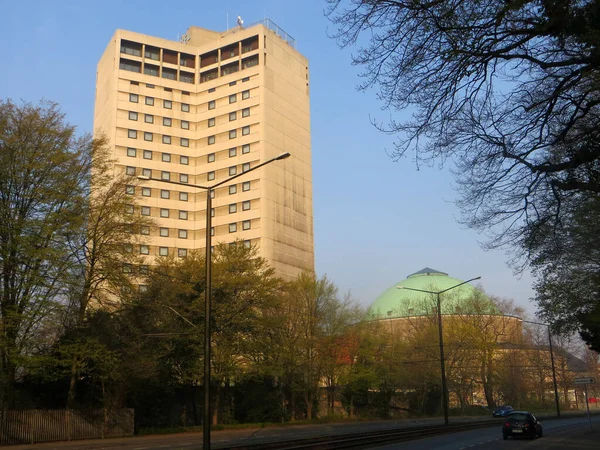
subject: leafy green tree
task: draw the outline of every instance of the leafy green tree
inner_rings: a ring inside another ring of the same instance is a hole
[[[14,407],[16,400],[13,396],[17,371],[27,365],[40,331],[49,329],[46,322],[49,317],[55,317],[61,306],[60,297],[65,294],[65,276],[70,266],[69,237],[81,226],[83,218],[78,214],[84,198],[86,178],[89,173],[88,156],[95,144],[90,136],[77,137],[73,126],[66,123],[65,118],[53,102],[41,102],[38,106],[27,103],[18,106],[8,100],[0,102],[0,406]]]

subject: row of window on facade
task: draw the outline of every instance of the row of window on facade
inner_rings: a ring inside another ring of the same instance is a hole
[[[120,52],[124,54],[141,57],[143,53],[145,59],[157,61],[162,61],[169,64],[179,65],[185,67],[195,68],[195,55],[157,47],[128,40],[122,39],[120,45]],[[241,48],[241,53],[247,53],[252,51],[258,49],[258,34],[246,39],[203,54],[199,55],[200,67],[203,67],[238,56]]]
[[[119,69],[141,74],[158,77],[171,80],[194,84],[195,74],[190,72],[168,68],[146,63],[142,64],[141,62],[120,58]],[[244,59],[239,62],[232,63],[224,66],[199,73],[198,78],[198,83],[204,83],[216,79],[220,76],[224,76],[259,65],[258,54]]]
[[[154,133],[150,132],[143,132],[143,138],[145,141],[152,142],[154,141]],[[138,131],[133,129],[128,129],[128,138],[133,139],[137,139],[138,135]],[[162,135],[162,143],[168,145],[172,144],[172,136],[168,135]],[[238,134],[238,129],[233,129],[228,131],[228,135],[229,139],[233,139],[237,138]],[[250,134],[250,124],[241,128],[241,135],[246,136]],[[181,137],[179,142],[181,147],[189,147],[189,139]],[[207,144],[212,145],[216,143],[216,135],[212,135],[207,137]]]
[[[141,82],[130,80],[130,85],[135,86],[139,86]],[[145,83],[146,88],[154,89],[156,86],[153,84]],[[251,78],[249,76],[241,78],[241,82],[248,82]],[[207,92],[210,93],[216,92],[216,86],[211,88],[207,89]],[[173,89],[168,87],[163,87],[164,92],[173,92]],[[238,80],[235,80],[228,83],[229,87],[236,85]],[[189,96],[191,92],[182,90],[180,94]]]
[[[140,206],[140,214],[143,216],[152,216],[152,208],[149,206]],[[159,217],[164,218],[170,218],[170,209],[166,208],[159,208]],[[230,196],[238,193],[238,184],[233,184],[227,187]],[[241,191],[244,192],[250,191],[251,187],[251,181],[247,181],[242,183],[241,184]],[[180,220],[188,220],[188,211],[180,210],[178,216]],[[133,205],[126,205],[125,210],[126,214],[134,214],[135,209]],[[170,192],[171,191],[161,190],[161,196],[165,192],[164,196],[169,195],[168,197],[161,197],[164,198],[170,198]],[[188,196],[186,195],[182,196],[180,195],[179,199],[185,198],[187,202]],[[216,192],[213,189],[211,193],[213,199]],[[150,191],[148,191],[149,195]],[[165,193],[169,192],[169,194]]]
[[[139,103],[140,94],[129,93],[129,101],[133,103]],[[145,96],[145,104],[149,106],[155,106],[155,98],[150,96]],[[168,109],[172,109],[173,104],[172,100],[163,99],[163,108]],[[237,103],[237,93],[228,95],[228,100],[229,104]],[[245,90],[241,92],[241,99],[245,100],[250,98],[250,90]],[[190,104],[186,103],[181,103],[181,112],[190,112]],[[208,110],[212,110],[216,108],[216,100],[212,100],[207,102]]]
[[[138,121],[140,113],[133,111],[128,111],[128,119],[134,121]],[[144,122],[150,124],[154,124],[155,115],[150,114],[143,114],[144,118]],[[173,122],[172,118],[166,117],[162,117],[162,122],[163,126],[167,127],[171,127]],[[185,120],[180,120],[180,125],[181,129],[188,130],[190,129],[190,122]],[[238,115],[238,111],[233,111],[228,114],[229,117],[229,121],[233,121],[237,120]],[[245,118],[250,116],[250,107],[241,110],[241,117]],[[207,121],[207,127],[214,127],[216,124],[216,118],[208,118]]]
[[[153,160],[154,152],[150,150],[142,150],[143,159]],[[172,153],[161,153],[161,161],[168,163],[172,162]],[[128,157],[137,157],[137,148],[127,147],[126,153]],[[179,155],[179,163],[183,165],[189,165],[189,156],[183,155]],[[251,152],[250,144],[245,144],[241,146],[241,154],[247,154]],[[126,175],[136,176],[135,167],[131,166],[127,166],[126,171]],[[229,158],[237,156],[237,147],[231,147],[228,151]],[[207,155],[207,162],[212,163],[216,161],[216,153],[211,153]],[[142,175],[151,178],[151,172],[145,172],[151,169],[143,169]]]

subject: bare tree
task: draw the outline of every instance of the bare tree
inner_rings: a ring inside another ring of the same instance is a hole
[[[463,221],[472,227],[489,233],[488,247],[511,246],[515,252],[513,262],[520,262],[529,254],[525,239],[537,230],[531,226],[538,223],[559,223],[562,212],[561,205],[581,192],[600,193],[599,77],[597,1],[533,0],[500,2],[496,0],[471,1],[457,0],[329,0],[326,14],[337,28],[333,36],[342,47],[365,42],[353,58],[353,63],[364,68],[361,89],[376,87],[386,109],[412,112],[412,119],[376,125],[383,131],[399,135],[393,156],[396,160],[410,151],[414,152],[418,164],[438,162],[451,158],[455,164]]]

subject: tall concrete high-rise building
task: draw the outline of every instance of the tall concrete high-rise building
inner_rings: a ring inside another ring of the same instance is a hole
[[[116,31],[99,62],[97,72],[94,128],[107,136],[114,151],[116,171],[152,179],[137,186],[124,187],[137,198],[139,205],[131,213],[151,216],[158,226],[142,230],[150,244],[134,249],[151,260],[156,257],[171,255],[184,258],[191,250],[205,250],[206,214],[206,192],[185,184],[210,186],[285,152],[292,153],[290,158],[264,166],[216,189],[212,203],[212,243],[241,241],[246,245],[255,245],[283,279],[292,279],[302,270],[314,268],[313,224],[308,62],[295,48],[295,40],[267,19],[249,27],[238,26],[223,33],[191,26],[178,42],[122,30]],[[161,182],[156,179],[183,183],[178,185]]]

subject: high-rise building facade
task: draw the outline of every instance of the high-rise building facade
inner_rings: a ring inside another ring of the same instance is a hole
[[[216,189],[212,202],[212,243],[242,241],[247,245],[255,245],[283,279],[292,279],[302,270],[313,270],[314,264],[308,61],[294,48],[295,42],[271,22],[266,20],[258,24],[217,32],[191,26],[179,42],[117,29],[99,63],[97,72],[94,129],[106,135],[114,151],[115,170],[151,179],[136,186],[125,187],[137,200],[138,206],[129,213],[151,216],[157,226],[143,230],[149,244],[134,250],[150,258],[172,255],[184,258],[191,250],[205,250],[206,214],[206,192],[191,185],[209,186],[286,152],[292,157],[259,168]],[[179,185],[161,182],[156,180],[176,181]]]

